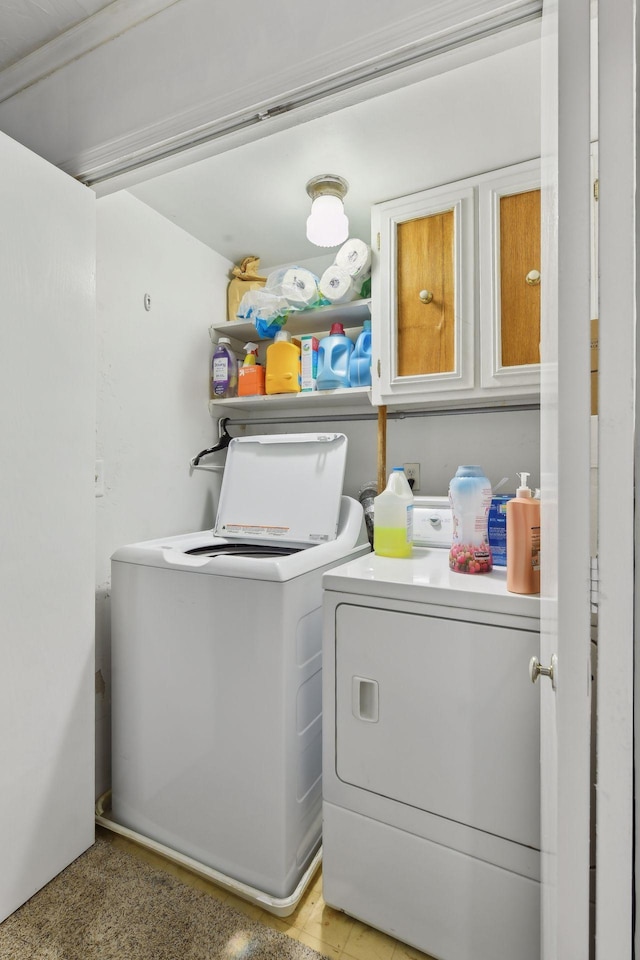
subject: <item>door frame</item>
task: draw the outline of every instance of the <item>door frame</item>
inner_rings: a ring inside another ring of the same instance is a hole
[[[601,227],[602,242],[611,241],[610,253],[601,263],[601,270],[610,278],[603,288],[601,317],[617,316],[617,326],[601,330],[600,397],[601,442],[606,440],[602,425],[606,423],[607,440],[601,448],[600,504],[601,532],[604,538],[600,546],[601,581],[603,586],[600,602],[600,631],[602,636],[608,623],[616,642],[611,646],[609,662],[600,666],[599,686],[600,704],[598,735],[603,746],[611,742],[619,749],[625,768],[625,783],[619,783],[612,759],[608,766],[601,763],[599,778],[601,790],[611,790],[611,807],[619,806],[625,814],[625,821],[617,825],[613,815],[605,822],[605,807],[599,811],[599,847],[603,847],[608,834],[613,843],[610,854],[602,848],[601,876],[604,882],[607,860],[611,878],[623,892],[620,906],[614,906],[611,894],[600,898],[598,940],[602,958],[620,955],[606,942],[607,925],[615,938],[613,920],[605,915],[608,909],[620,909],[623,930],[630,936],[630,851],[620,860],[613,852],[624,846],[630,830],[629,805],[632,785],[628,781],[627,774],[631,761],[630,731],[632,711],[631,671],[627,672],[631,652],[629,639],[633,626],[633,611],[629,610],[634,578],[626,573],[632,570],[633,546],[628,543],[632,522],[623,533],[625,559],[624,576],[620,578],[619,549],[617,518],[622,504],[626,509],[633,501],[633,463],[629,464],[629,430],[634,428],[636,396],[632,378],[625,381],[624,391],[620,390],[620,359],[628,369],[635,355],[634,327],[623,322],[630,303],[635,312],[635,271],[630,269],[618,290],[614,278],[622,274],[622,264],[629,268],[629,255],[635,252],[635,236],[626,220],[632,214],[626,209],[621,234],[617,235],[614,221],[616,207],[629,206],[629,185],[636,185],[630,166],[635,146],[630,119],[628,100],[635,86],[632,46],[628,41],[634,36],[636,0],[600,0],[600,15],[611,19],[601,41],[601,76],[600,83],[601,123],[610,105],[614,107],[602,127],[601,137],[611,146],[601,171],[601,216],[607,205],[613,204]],[[561,478],[562,501],[567,503],[566,516],[563,508],[562,529],[569,538],[589,514],[583,480],[589,476],[587,396],[588,379],[579,386],[579,399],[572,395],[569,382],[562,384],[561,405],[563,432],[556,439],[556,450],[560,449],[567,466]],[[576,93],[576,83],[589,85],[584,56],[585,24],[590,21],[589,0],[549,0],[544,7],[549,11],[560,8],[560,40],[563,45],[561,62],[562,78]],[[580,662],[575,681],[579,693],[588,687],[585,653],[588,649],[589,625],[584,599],[588,586],[589,570],[581,569],[577,587],[579,601],[578,624],[572,623],[569,606],[561,614],[570,630],[578,635],[584,630],[584,651],[579,641],[577,658]],[[323,99],[322,107],[301,107],[297,118],[319,111],[327,112],[349,99],[373,95],[391,80],[371,80],[346,95],[342,90]],[[115,173],[95,189],[99,194],[113,192],[140,178],[141,174]],[[571,826],[584,846],[585,825],[582,813],[579,823],[573,822],[570,794],[563,796],[563,808]],[[576,341],[563,331],[564,364],[570,368],[576,357]],[[588,325],[579,348],[579,363],[581,370],[589,369]],[[561,127],[563,149],[570,150],[574,119],[567,113],[567,124]],[[145,177],[177,163],[175,157],[145,165]],[[617,141],[623,146],[625,164],[624,177],[618,177],[614,147]],[[212,147],[210,143],[206,148],[193,146],[191,151],[181,152],[181,159],[195,160],[198,156],[211,153]],[[570,212],[572,194],[569,164],[565,169],[567,192],[562,209]],[[581,747],[578,777],[581,783],[588,774],[588,758]],[[568,927],[572,917],[564,916],[566,883],[557,889],[563,921]],[[293,122],[293,115],[272,119],[273,130]],[[574,21],[579,24],[580,50],[577,72],[576,63]],[[579,483],[580,495],[574,502],[572,477],[585,471]],[[583,723],[575,721],[566,703],[563,707],[570,732],[573,724],[581,728]],[[571,415],[575,408],[580,422],[577,438],[572,433]],[[619,682],[623,691],[622,715],[615,714]],[[228,134],[216,149],[228,149],[234,145],[232,134]],[[547,582],[553,582],[554,568],[546,554]],[[550,594],[547,605],[550,623],[554,623],[553,600]],[[423,72],[423,65],[406,70],[403,78]],[[618,246],[625,248],[621,263],[615,262]],[[624,105],[619,104],[621,84],[626,83]],[[553,495],[547,504],[547,514],[552,517]],[[310,84],[304,93],[313,98],[314,85]],[[584,554],[584,537],[580,532],[581,558]],[[566,578],[571,579],[568,572],[563,572],[562,597]],[[570,860],[571,843],[566,842],[566,854]],[[578,449],[576,459],[569,456],[575,445]],[[347,89],[349,77],[345,74],[341,79]],[[623,465],[623,473],[618,475],[616,465]],[[580,123],[584,129],[585,117],[580,113]],[[255,130],[247,138],[255,138],[260,134]],[[616,602],[619,598],[623,604],[618,612]],[[629,289],[631,276],[634,280],[634,290]],[[584,905],[580,908],[579,915],[583,920]],[[578,507],[586,511],[580,519]],[[573,744],[570,735],[566,751]],[[561,960],[569,960],[572,954],[568,953]],[[588,150],[583,161],[588,165]],[[400,82],[399,74],[391,82]]]
[[[598,668],[596,813],[595,960],[633,956],[634,884],[634,827],[634,650],[637,632],[635,611],[640,595],[640,572],[634,572],[635,543],[640,541],[640,520],[633,507],[640,492],[640,452],[635,432],[639,399],[636,372],[639,357],[637,341],[637,119],[636,114],[638,41],[637,0],[599,0],[597,11],[597,84],[591,95],[596,108],[599,167],[597,261],[599,314],[597,559],[598,563]],[[545,9],[557,28],[558,148],[558,206],[551,226],[558,231],[558,359],[556,393],[549,392],[547,403],[558,401],[557,463],[558,497],[547,506],[557,535],[557,634],[561,648],[558,680],[557,831],[559,840],[552,881],[543,905],[543,960],[579,960],[590,955],[580,932],[587,929],[584,804],[574,807],[573,800],[584,796],[588,757],[584,747],[588,721],[580,691],[590,688],[588,593],[591,571],[585,568],[584,531],[579,520],[590,514],[583,503],[588,482],[589,316],[584,317],[588,286],[584,242],[589,233],[584,222],[594,183],[586,183],[588,114],[587,31],[591,21],[590,0],[550,0]],[[550,634],[555,615],[552,595],[546,599]],[[636,667],[635,685],[640,689],[640,673]],[[574,686],[565,703],[566,684]],[[636,948],[640,954],[640,934],[636,931]],[[550,559],[545,541],[547,573]]]
[[[542,960],[585,960],[589,955],[590,722],[590,444],[591,422],[590,397],[591,158],[591,113],[590,0],[547,0],[543,6],[542,93],[542,265],[541,370],[541,472],[542,506],[541,663],[549,666],[558,655],[553,684],[544,678],[540,684],[541,711]]]
[[[637,363],[637,274],[636,259],[638,228],[636,187],[637,173],[637,4],[636,0],[599,0],[598,11],[599,310],[598,553],[599,594],[598,613],[598,670],[596,860],[596,960],[632,956],[634,855],[633,848],[633,725],[634,649],[637,630],[635,608],[640,596],[640,572],[634,572],[635,543],[640,541],[640,519],[633,508],[638,494],[638,441],[635,435],[638,404]],[[636,949],[640,950],[639,934],[636,930]]]

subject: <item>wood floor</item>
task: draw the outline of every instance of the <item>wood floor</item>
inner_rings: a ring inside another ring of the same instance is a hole
[[[286,918],[276,917],[222,889],[206,879],[202,878],[125,838],[98,826],[99,833],[116,846],[180,879],[191,886],[227,903],[251,918],[275,929],[309,946],[333,960],[434,960],[429,956],[402,943],[326,905],[322,897],[322,878],[319,870],[294,913]]]

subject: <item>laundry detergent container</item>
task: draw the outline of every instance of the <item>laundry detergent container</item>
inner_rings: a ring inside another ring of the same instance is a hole
[[[328,390],[349,387],[349,361],[354,347],[353,343],[345,334],[343,325],[339,323],[334,323],[331,328],[330,335],[320,340],[318,351],[318,365],[316,386],[317,390]]]

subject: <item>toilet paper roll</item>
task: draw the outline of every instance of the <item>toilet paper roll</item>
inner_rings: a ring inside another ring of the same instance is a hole
[[[347,302],[354,299],[358,296],[359,284],[356,285],[349,273],[336,264],[334,264],[325,271],[320,279],[319,286],[320,292],[323,297],[331,303],[337,304]]]
[[[370,271],[371,265],[371,251],[369,246],[357,238],[353,238],[346,241],[337,253],[335,259],[335,264],[343,269],[354,279],[359,279],[364,280]]]
[[[299,309],[304,309],[314,305],[319,300],[318,279],[314,274],[304,268],[292,267],[285,271],[281,282],[282,295],[286,298],[290,305]]]

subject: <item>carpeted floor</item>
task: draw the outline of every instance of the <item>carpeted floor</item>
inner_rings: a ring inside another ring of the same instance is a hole
[[[251,920],[236,910],[115,848],[106,840],[98,838],[95,844],[0,926],[0,960],[319,960],[320,954],[280,933]]]

